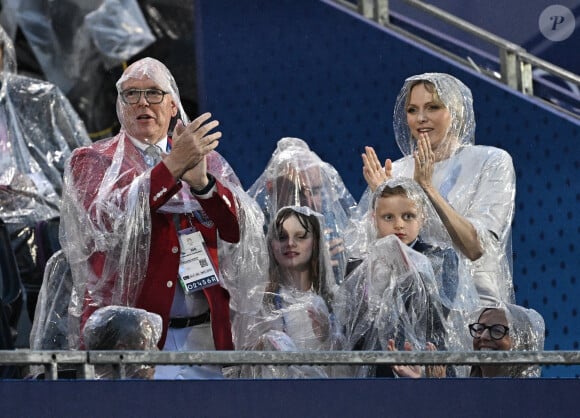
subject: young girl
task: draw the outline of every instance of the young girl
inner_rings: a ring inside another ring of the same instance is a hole
[[[270,160],[261,175],[249,189],[248,194],[253,197],[262,209],[268,224],[273,220],[279,209],[286,206],[306,206],[323,215],[323,235],[329,247],[335,283],[340,283],[344,277],[344,271],[348,257],[345,247],[350,243],[346,232],[349,230],[351,213],[356,206],[356,202],[344,184],[336,169],[331,165],[320,158],[308,145],[303,139],[287,137],[279,140]]]
[[[335,348],[338,343],[334,326],[331,303],[332,299],[331,286],[333,279],[329,253],[321,233],[322,216],[308,208],[295,206],[280,209],[270,226],[267,237],[270,260],[268,273],[269,280],[264,297],[262,310],[250,327],[250,348],[258,350],[299,351],[304,350],[329,350]],[[328,368],[313,366],[269,366],[267,367],[252,367],[250,371],[246,369],[241,374],[247,377],[328,377]]]

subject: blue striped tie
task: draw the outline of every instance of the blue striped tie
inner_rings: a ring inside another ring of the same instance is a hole
[[[145,150],[145,160],[148,166],[151,167],[155,166],[155,165],[161,161],[161,152],[162,152],[161,148],[156,145],[149,145]]]

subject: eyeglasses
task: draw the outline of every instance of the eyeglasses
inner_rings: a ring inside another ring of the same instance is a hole
[[[495,340],[499,340],[503,338],[509,331],[509,327],[499,324],[487,325],[479,323],[473,323],[468,326],[472,337],[477,339],[481,338],[481,337],[486,329],[489,330],[490,337]]]
[[[140,100],[143,92],[146,100],[149,104],[158,104],[162,102],[165,95],[170,93],[157,89],[129,89],[120,92],[121,97],[123,101],[127,104],[137,104]]]

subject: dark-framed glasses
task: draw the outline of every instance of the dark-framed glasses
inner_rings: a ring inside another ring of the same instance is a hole
[[[503,338],[509,331],[509,327],[504,325],[500,324],[487,325],[479,323],[473,323],[468,326],[472,337],[477,339],[481,338],[482,335],[486,329],[489,330],[489,334],[491,338],[495,340],[499,340]]]
[[[159,89],[150,88],[152,89],[129,89],[121,91],[120,94],[123,101],[128,104],[137,104],[141,98],[141,94],[144,94],[146,101],[150,104],[157,104],[162,103],[164,96],[169,93]]]

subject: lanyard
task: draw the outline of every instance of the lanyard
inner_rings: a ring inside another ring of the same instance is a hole
[[[287,333],[287,326],[284,314],[282,308],[282,299],[279,292],[280,292],[280,288],[278,288],[274,297],[274,304],[277,310],[281,311],[282,323],[282,328],[283,332]]]

